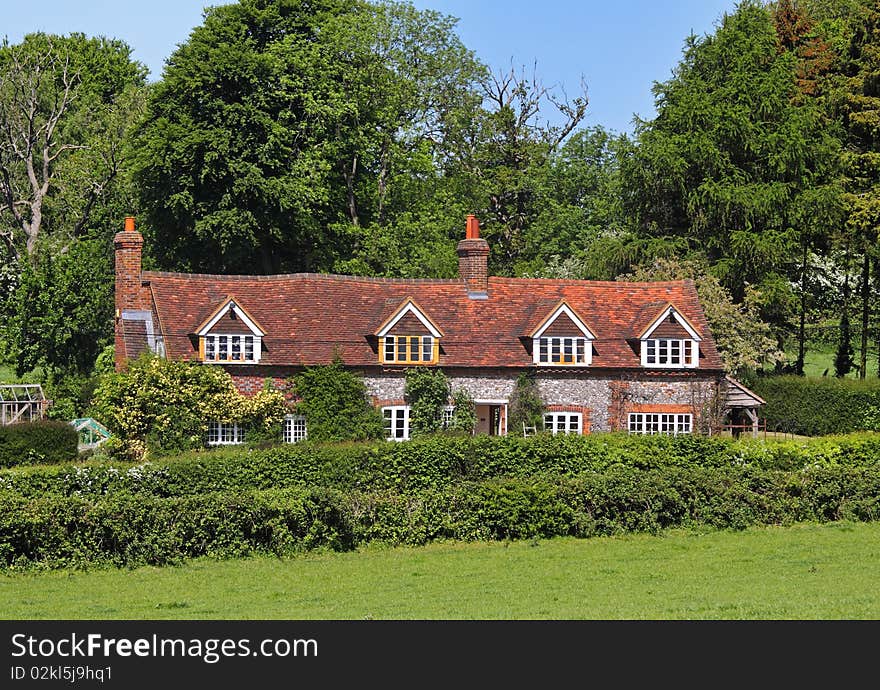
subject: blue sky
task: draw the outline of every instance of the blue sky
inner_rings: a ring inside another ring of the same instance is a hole
[[[723,14],[734,10],[735,0],[620,0],[614,1],[572,0],[416,0],[412,3],[419,9],[432,9],[458,18],[457,32],[467,47],[495,71],[525,67],[530,75],[533,69],[546,86],[560,85],[571,97],[578,93],[582,76],[587,85],[590,104],[583,125],[599,125],[617,132],[631,132],[634,113],[647,120],[655,116],[651,89],[653,82],[667,80],[681,56],[685,38],[692,32],[698,35],[711,34]],[[44,0],[33,5],[17,0],[0,0],[0,34],[15,44],[28,32],[39,31],[63,34],[75,32],[121,39],[132,47],[133,57],[149,67],[151,80],[159,79],[165,60],[201,21],[204,6],[225,3],[202,0]]]

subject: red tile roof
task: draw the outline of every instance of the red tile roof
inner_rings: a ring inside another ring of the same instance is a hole
[[[530,332],[563,300],[589,324],[596,336],[592,368],[641,368],[635,340],[665,304],[672,304],[705,336],[700,346],[700,369],[721,371],[722,367],[692,281],[646,283],[504,278],[489,277],[488,299],[470,300],[462,280],[376,279],[335,275],[301,274],[274,276],[230,276],[143,272],[143,279],[149,283],[169,358],[192,358],[198,355],[193,333],[230,293],[266,330],[261,365],[311,365],[329,363],[337,347],[345,364],[360,366],[379,365],[376,330],[410,297],[442,331],[440,365],[450,367],[532,367]]]

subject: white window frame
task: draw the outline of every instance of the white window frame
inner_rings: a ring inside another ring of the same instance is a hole
[[[217,333],[204,335],[204,362],[209,363],[236,364],[254,364],[259,362],[261,346],[261,336],[249,334],[229,334]],[[232,359],[232,353],[237,350],[239,354],[239,359]],[[221,349],[225,353],[226,358],[221,357]],[[246,357],[250,352],[250,358]]]
[[[237,423],[233,423],[213,421],[209,421],[208,428],[207,445],[215,446],[222,445],[237,445],[244,443],[244,428]]]
[[[543,427],[545,431],[550,431],[554,436],[559,433],[568,434],[575,434],[579,435],[583,433],[583,415],[579,412],[553,411],[544,413],[543,418]]]
[[[386,436],[386,440],[391,441],[402,441],[409,440],[410,428],[410,407],[406,405],[400,405],[398,406],[386,406],[382,408],[383,419],[385,423]],[[398,427],[398,421],[402,421],[402,425]],[[397,434],[402,431],[401,435]]]
[[[296,443],[307,439],[307,425],[305,415],[285,415],[283,422],[282,434],[284,443]]]
[[[583,336],[542,336],[533,340],[534,360],[535,364],[558,366],[590,366],[592,359],[592,350],[591,339]],[[571,351],[571,361],[566,360],[565,355],[567,351]]]
[[[697,368],[699,361],[699,342],[691,339],[665,338],[649,338],[641,341],[641,364],[646,367],[661,368]]]
[[[630,434],[645,434],[649,435],[660,434],[670,435],[689,434],[693,433],[693,414],[687,413],[638,412],[628,414],[628,430]]]

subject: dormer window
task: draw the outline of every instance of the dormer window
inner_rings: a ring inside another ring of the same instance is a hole
[[[646,367],[669,368],[696,368],[699,363],[699,350],[700,336],[690,323],[671,305],[667,305],[660,314],[640,336],[641,364]]]
[[[376,334],[379,338],[379,346],[380,362],[384,364],[428,365],[439,363],[439,343],[442,333],[436,326],[412,300],[406,300],[383,325]]]
[[[265,334],[256,322],[231,296],[206,320],[198,330],[200,360],[207,363],[230,364],[255,364],[259,362],[262,348],[262,338]]]
[[[436,340],[432,335],[418,336],[402,335],[398,336],[389,335],[384,337],[384,363],[393,363],[418,364],[436,362],[434,351]]]
[[[589,366],[592,360],[592,341],[596,338],[583,321],[565,302],[561,302],[541,323],[532,333],[533,343],[533,360],[535,364],[553,366]]]

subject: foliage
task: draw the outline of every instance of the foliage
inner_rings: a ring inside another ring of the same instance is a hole
[[[204,447],[206,440],[208,421],[237,422],[258,430],[278,424],[286,411],[285,397],[278,391],[261,391],[251,397],[246,397],[237,392],[229,374],[221,368],[182,361],[167,360],[147,353],[128,363],[127,370],[103,374],[94,393],[92,415],[106,426],[115,436],[104,443],[108,450],[133,459],[141,459],[147,450],[167,452]]]
[[[453,434],[465,435],[469,435],[473,434],[477,421],[476,409],[474,400],[468,391],[463,388],[458,388],[452,392],[452,404],[453,408],[451,421],[448,431]]]
[[[523,373],[518,376],[508,403],[508,426],[509,432],[515,435],[523,435],[523,427],[532,427],[536,429],[543,429],[543,422],[544,402],[540,395],[534,376],[527,373]]]
[[[3,326],[3,335],[16,355],[16,368],[19,375],[39,367],[57,374],[88,374],[101,350],[112,342],[113,328],[113,276],[109,245],[100,239],[83,239],[71,244],[66,252],[56,253],[47,250],[38,252],[33,261],[25,264],[21,273],[19,286],[8,306],[10,316]]]
[[[400,3],[369,3],[358,0],[280,1],[244,0],[207,9],[204,20],[169,58],[162,80],[151,93],[148,113],[133,140],[134,172],[146,212],[150,245],[163,266],[210,272],[264,273],[291,270],[326,270],[359,256],[358,269],[374,257],[373,236],[379,241],[400,213],[403,227],[418,227],[436,199],[434,164],[450,122],[474,105],[472,85],[481,68],[453,31],[455,19]],[[432,231],[447,233],[452,229],[445,218],[428,224]]]
[[[719,280],[709,272],[705,263],[695,260],[681,260],[659,258],[650,265],[639,266],[633,273],[617,277],[621,280],[644,281],[692,280],[726,371],[736,377],[745,377],[756,370],[768,365],[772,369],[776,363],[785,361],[785,354],[779,350],[767,324],[761,320],[756,305],[757,300],[753,290],[748,288],[742,304],[735,304],[729,291],[721,285]]]
[[[404,395],[410,407],[410,434],[414,437],[424,434],[437,432],[443,428],[443,411],[450,403],[450,388],[447,376],[441,369],[422,367],[414,367],[406,370],[405,377]]]
[[[444,539],[475,541],[544,538],[563,536],[587,537],[642,532],[654,533],[673,527],[745,528],[753,525],[842,520],[871,521],[880,518],[880,469],[837,467],[789,472],[741,467],[638,469],[622,467],[568,477],[546,474],[539,477],[461,483],[408,495],[394,492],[338,491],[318,487],[262,491],[213,492],[178,498],[119,493],[99,498],[51,495],[33,500],[0,491],[0,567],[5,569],[89,567],[106,564],[124,567],[173,564],[197,556],[238,557],[262,554],[288,555],[321,547],[345,552],[371,542],[417,545]]]
[[[745,0],[723,18],[714,36],[688,37],[684,55],[670,80],[654,85],[657,118],[637,124],[637,146],[622,164],[627,193],[624,205],[636,222],[639,234],[657,238],[676,237],[707,256],[712,271],[740,304],[751,285],[759,290],[761,317],[775,327],[780,336],[796,307],[794,286],[807,269],[803,261],[792,261],[793,256],[809,255],[839,223],[842,210],[837,176],[837,157],[840,147],[836,126],[827,118],[818,98],[801,98],[798,89],[798,56],[782,47],[769,10],[755,0]]]
[[[819,379],[786,376],[759,378],[753,383],[753,390],[768,402],[762,411],[770,428],[775,427],[791,433],[814,436],[829,434],[839,434],[859,430],[880,431],[880,381],[873,379],[865,381],[839,378],[824,378]]]
[[[384,437],[383,419],[380,412],[371,405],[363,379],[356,374],[345,369],[341,359],[338,355],[330,365],[307,367],[291,380],[291,388],[298,400],[296,407],[298,412],[306,416],[309,439],[317,442],[351,440],[379,439]]]
[[[62,421],[40,420],[42,421],[22,422],[0,427],[0,467],[11,467],[19,465],[31,465],[69,462],[77,457],[78,434],[72,426]]]

